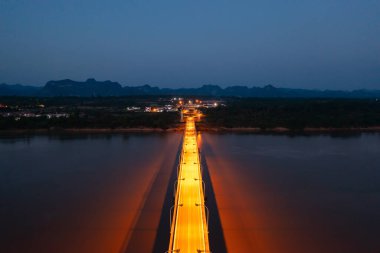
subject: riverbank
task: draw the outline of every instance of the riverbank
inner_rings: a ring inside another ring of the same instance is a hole
[[[272,133],[277,134],[298,134],[341,133],[357,133],[380,132],[380,126],[369,127],[343,128],[315,128],[293,129],[281,127],[263,129],[252,127],[243,128],[245,127],[234,127],[230,128],[224,127],[210,127],[203,125],[197,125],[197,130],[202,132],[219,133],[245,133],[268,134]],[[135,133],[159,133],[180,132],[184,132],[184,125],[178,125],[177,127],[171,128],[145,128],[147,127],[139,128],[65,128],[37,129],[14,129],[0,130],[0,134],[67,134],[112,134]]]
[[[177,127],[175,128],[169,128],[165,129],[161,128],[65,128],[37,129],[14,129],[0,130],[0,134],[58,134],[62,133],[75,134],[109,134],[132,133],[154,133],[177,132],[181,132],[185,129],[182,127]]]
[[[315,128],[293,129],[281,127],[271,128],[264,129],[251,127],[251,128],[234,127],[230,128],[224,127],[212,127],[200,126],[196,128],[200,131],[205,132],[229,133],[255,133],[259,134],[274,133],[280,134],[282,133],[286,134],[290,133],[299,134],[325,133],[354,132],[358,133],[363,132],[380,132],[380,126],[370,127],[352,128],[346,127],[348,128]]]

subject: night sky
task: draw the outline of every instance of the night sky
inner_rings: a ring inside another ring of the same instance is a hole
[[[263,86],[269,83],[280,87],[330,89],[354,89],[359,88],[380,89],[380,0],[259,0],[117,0],[113,1],[87,0],[0,0],[0,83],[18,83],[42,86],[49,80],[65,79],[82,80],[92,77],[101,80],[113,80],[129,86],[148,84],[164,87],[197,87],[203,84]]]

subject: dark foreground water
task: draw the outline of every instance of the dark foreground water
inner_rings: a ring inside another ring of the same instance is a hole
[[[180,134],[173,134],[164,135],[154,134],[133,135],[52,137],[40,136],[28,138],[0,138],[0,252],[15,253],[98,253],[150,252],[153,248],[166,192],[166,187],[174,165],[181,138]],[[143,224],[138,221],[141,216],[145,216]],[[149,195],[149,204],[144,202]],[[131,240],[134,245],[128,245]]]
[[[224,135],[202,134],[199,138],[208,171],[206,189],[213,188],[213,195],[209,194],[207,203],[212,211],[210,235],[218,252],[223,252],[218,240],[231,252],[280,253],[380,253],[380,135],[366,135],[333,137],[327,136],[298,137],[228,134]],[[167,226],[172,198],[166,196],[172,187],[170,183],[182,134],[171,133],[166,135],[153,134],[101,136],[97,135],[62,137],[38,136],[27,138],[0,137],[0,252],[15,253],[109,253],[150,252],[154,249],[164,252],[160,244],[168,234]],[[219,217],[221,222],[215,222],[214,217]],[[223,235],[219,230],[223,227]]]
[[[368,134],[353,136],[332,137],[328,136],[297,137],[229,134],[222,135],[203,134],[201,138],[203,154],[206,158],[213,186],[228,252],[285,253],[359,253],[380,253],[380,135]]]

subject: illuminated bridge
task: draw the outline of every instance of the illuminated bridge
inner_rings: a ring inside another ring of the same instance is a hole
[[[197,143],[195,125],[193,117],[186,117],[186,126],[178,172],[177,185],[175,193],[175,205],[172,207],[170,240],[168,252],[194,253],[205,252],[210,252],[208,236],[208,210],[204,203],[204,183],[202,177],[198,147]]]

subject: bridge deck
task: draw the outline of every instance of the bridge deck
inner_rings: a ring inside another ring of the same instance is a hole
[[[179,168],[178,179],[172,223],[169,248],[169,252],[187,252],[191,253],[204,252],[209,252],[208,231],[206,217],[206,209],[204,205],[204,193],[202,177],[199,156],[194,119],[193,117],[186,118],[186,128],[185,132],[180,163]]]

